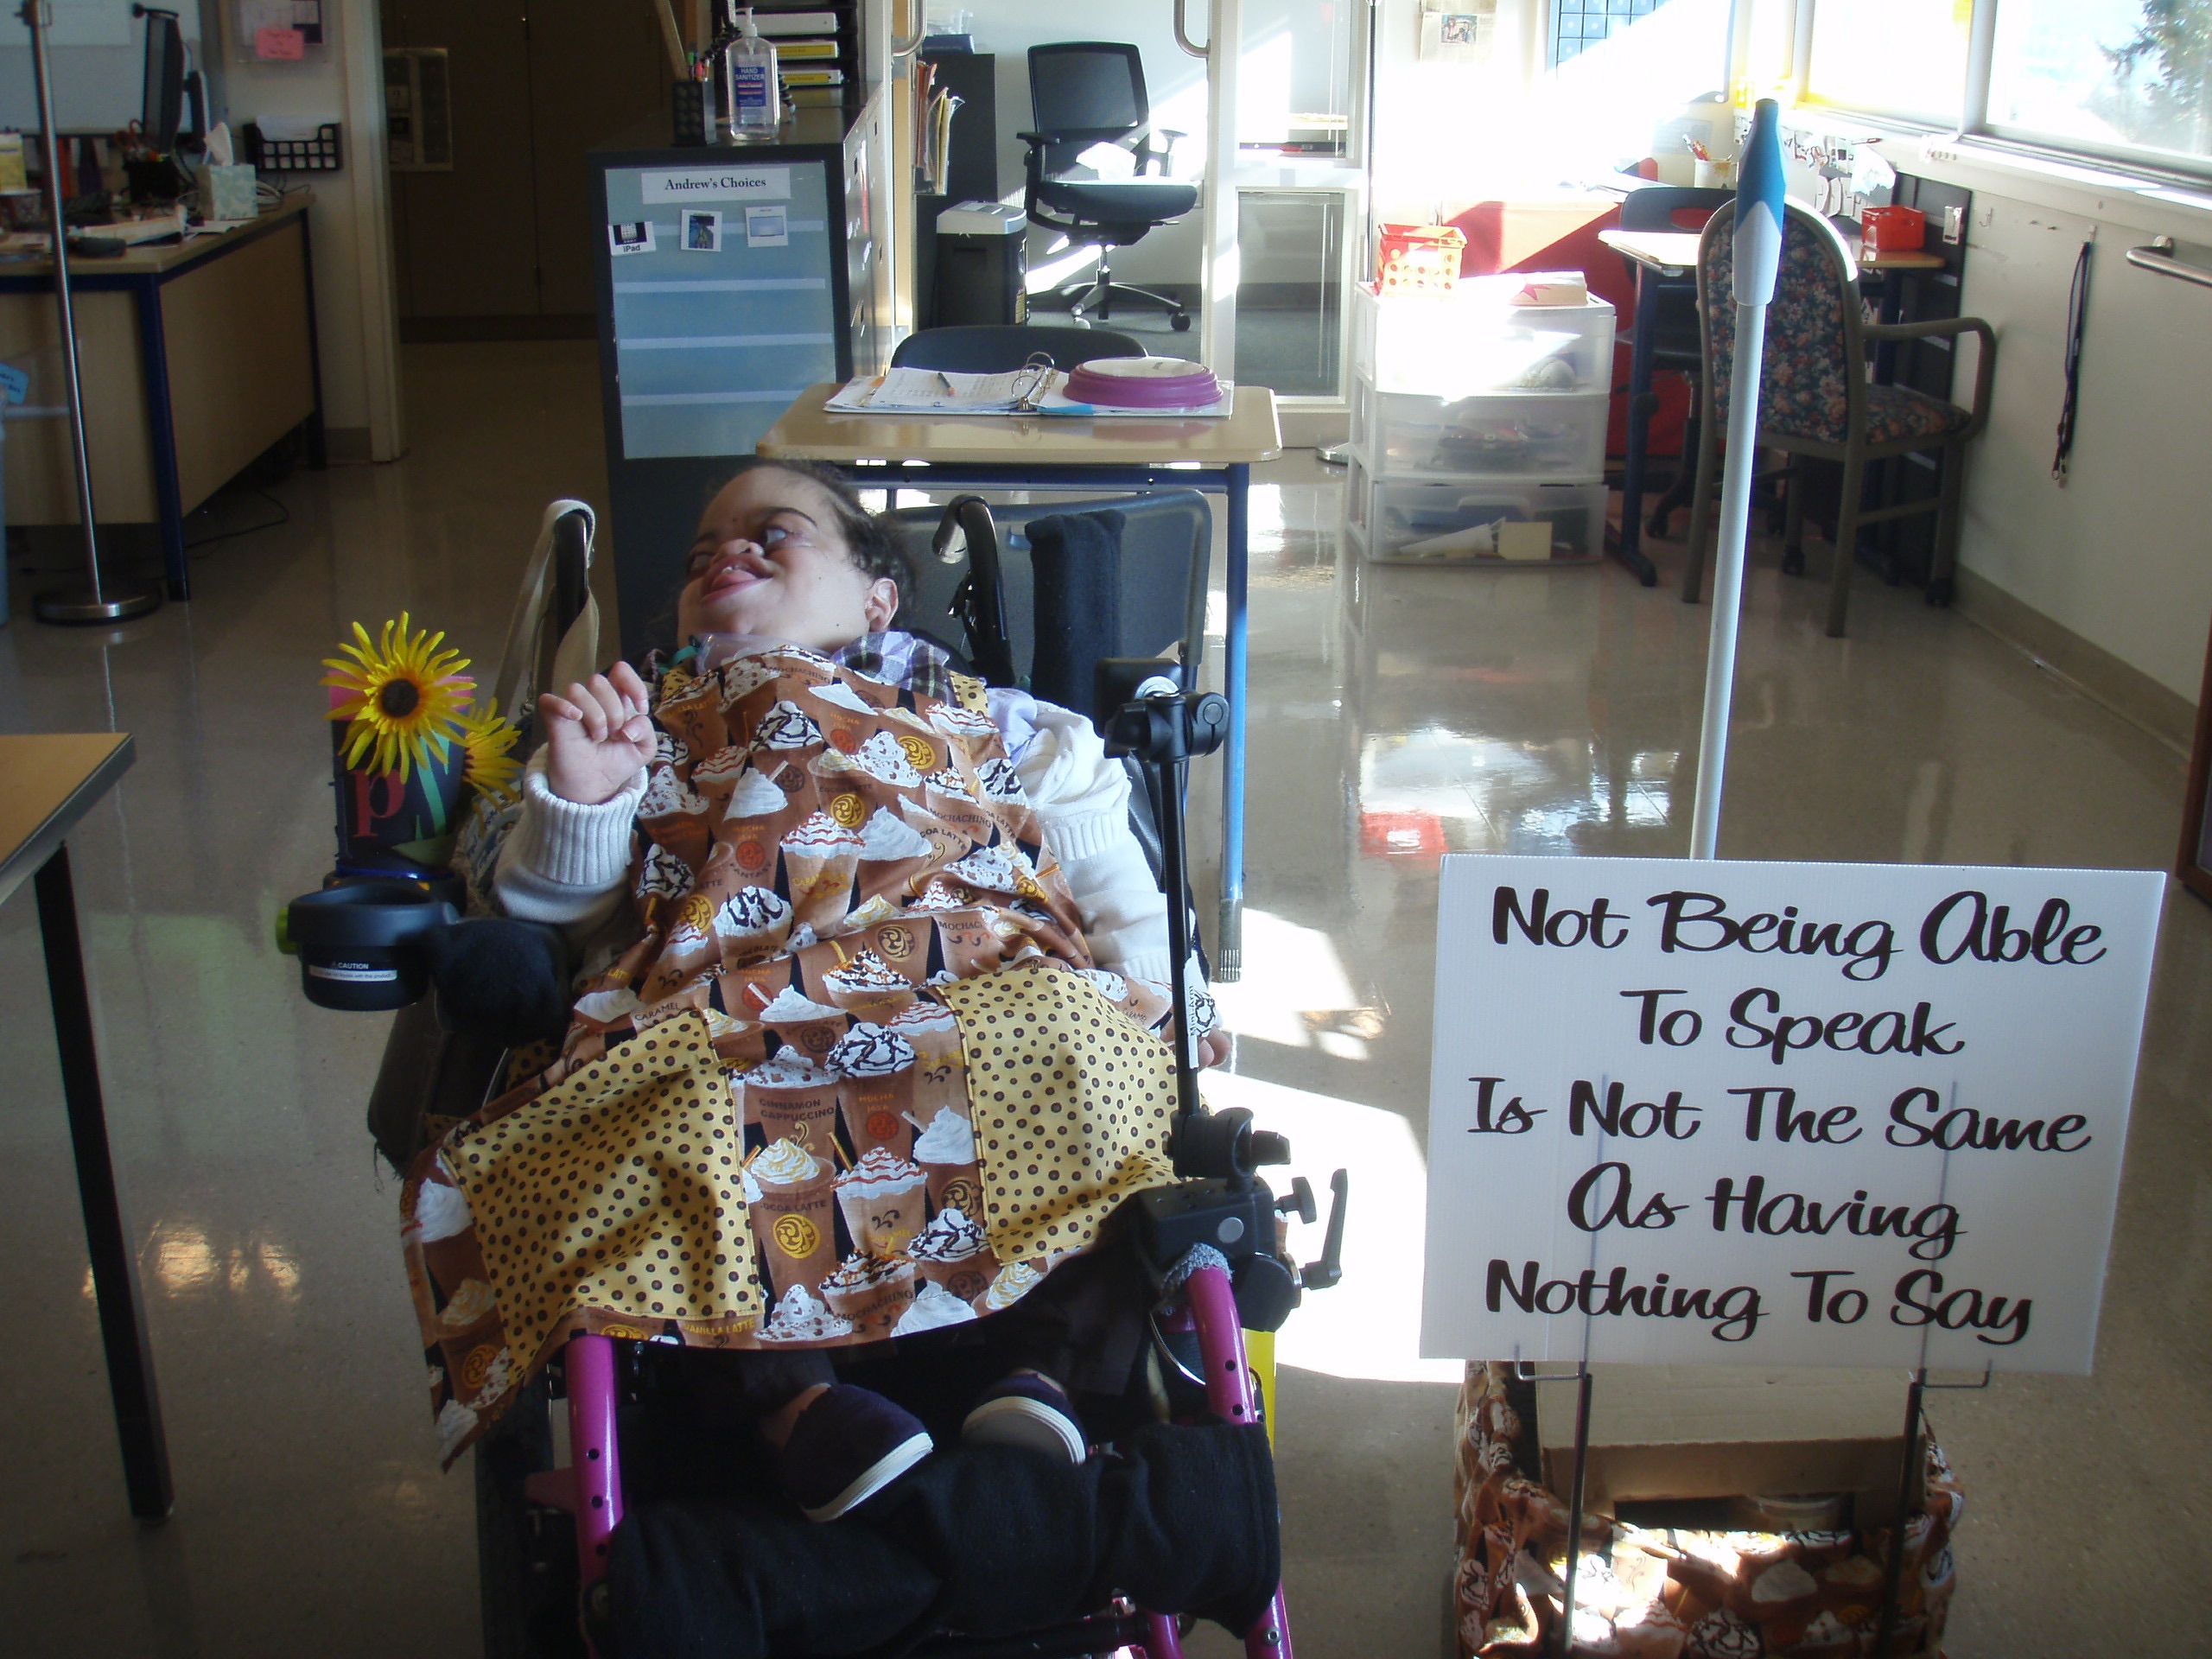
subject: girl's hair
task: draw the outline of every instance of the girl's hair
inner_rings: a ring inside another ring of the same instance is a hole
[[[874,514],[867,509],[850,481],[834,467],[811,461],[749,456],[733,467],[708,493],[709,502],[737,478],[757,469],[775,469],[804,478],[817,486],[831,499],[836,530],[855,566],[871,579],[890,579],[899,588],[902,603],[916,587],[915,569],[901,528],[888,514]]]

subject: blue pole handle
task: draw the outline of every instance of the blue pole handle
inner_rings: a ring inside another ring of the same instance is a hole
[[[1774,99],[1762,99],[1756,105],[1739,161],[1738,184],[1733,238],[1733,298],[1738,304],[1764,306],[1771,301],[1783,246],[1784,181],[1778,126],[1779,107]]]

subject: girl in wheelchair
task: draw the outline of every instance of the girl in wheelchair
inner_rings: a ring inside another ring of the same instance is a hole
[[[757,1425],[790,1498],[818,1522],[861,1506],[933,1451],[924,1425],[883,1395],[841,1382],[830,1356],[880,1357],[922,1335],[988,1320],[1007,1370],[964,1416],[963,1441],[1018,1446],[1079,1465],[1089,1452],[1070,1391],[1119,1392],[1141,1355],[1148,1292],[1122,1252],[1093,1248],[1124,1198],[1173,1181],[1166,1137],[1173,1102],[1167,929],[1160,889],[1129,826],[1128,776],[1081,715],[958,675],[942,648],[890,627],[910,573],[899,537],[825,468],[765,462],[739,471],[702,514],[676,611],[681,650],[539,698],[542,736],[493,883],[508,916],[563,929],[585,968],[559,1051],[416,1159],[403,1193],[404,1239],[447,1461],[476,1439],[569,1336],[583,1332],[726,1352],[683,1369],[702,1424]]]

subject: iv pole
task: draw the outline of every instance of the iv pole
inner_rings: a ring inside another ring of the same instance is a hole
[[[1732,289],[1736,311],[1736,330],[1707,679],[1689,854],[1694,860],[1716,857],[1748,531],[1767,306],[1772,296],[1783,248],[1784,182],[1778,132],[1778,105],[1770,99],[1757,104],[1742,154],[1732,235]]]
[[[52,234],[55,293],[87,587],[52,590],[34,596],[33,613],[42,622],[81,626],[124,620],[144,615],[160,607],[164,595],[157,582],[103,585],[99,567],[93,499],[83,413],[78,352],[67,261],[65,161],[54,109],[48,40],[48,0],[24,0],[19,13],[30,33],[36,92],[44,149],[48,214]]]

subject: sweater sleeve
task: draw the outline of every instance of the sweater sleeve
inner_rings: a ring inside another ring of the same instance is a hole
[[[642,766],[626,788],[603,804],[585,806],[555,795],[545,780],[545,756],[542,751],[524,769],[522,810],[503,849],[493,882],[505,912],[518,918],[559,925],[578,937],[588,934],[608,918],[622,894],[632,856],[633,824],[648,779]]]
[[[1170,976],[1166,902],[1128,821],[1129,782],[1125,768],[1105,754],[1102,738],[1085,717],[1052,704],[1024,698],[1033,734],[1016,760],[1015,769],[1071,887],[1094,959],[1100,966],[1162,983]]]

